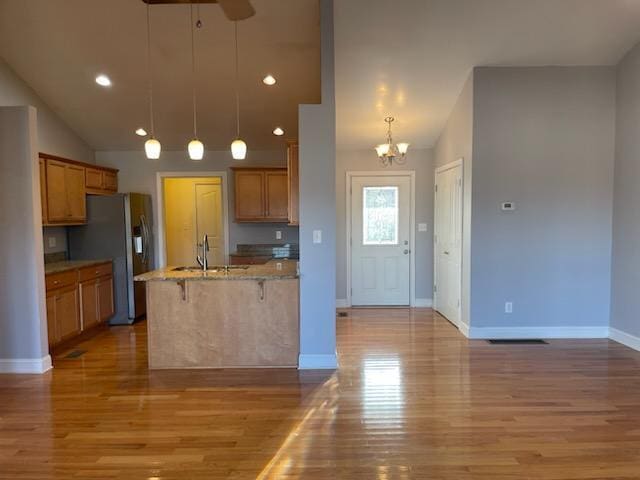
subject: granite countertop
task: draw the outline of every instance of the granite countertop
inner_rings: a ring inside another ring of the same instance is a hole
[[[53,274],[88,267],[105,263],[110,263],[113,261],[110,259],[99,259],[95,260],[82,260],[64,261],[56,262],[45,264],[45,275]]]
[[[275,259],[264,264],[258,265],[252,265],[245,269],[233,269],[228,272],[174,271],[174,267],[168,267],[161,269],[152,271],[136,276],[133,280],[142,282],[155,281],[205,280],[267,280],[294,279],[298,278],[296,260]],[[279,263],[282,268],[277,268]]]

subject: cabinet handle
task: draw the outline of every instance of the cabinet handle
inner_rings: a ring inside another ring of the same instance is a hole
[[[54,280],[53,284],[54,282],[54,286],[55,285],[59,284],[59,281],[58,280]]]
[[[265,295],[265,289],[264,280],[263,282],[262,280],[258,282],[260,290],[260,301],[264,301]]]

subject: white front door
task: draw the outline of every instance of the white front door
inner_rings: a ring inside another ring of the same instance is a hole
[[[222,217],[222,198],[221,185],[205,183],[199,184],[195,184],[196,238],[198,243],[202,242],[204,234],[208,235],[209,250],[207,253],[207,260],[210,265],[221,265],[225,263],[224,256],[224,237]]]
[[[351,182],[351,301],[353,306],[379,305],[410,305],[410,261],[412,245],[410,245],[411,207],[411,181],[409,176],[353,176]]]
[[[434,233],[435,269],[434,308],[458,327],[460,322],[461,290],[462,225],[462,166],[459,162],[450,167],[436,172],[435,205],[434,219],[435,229]]]

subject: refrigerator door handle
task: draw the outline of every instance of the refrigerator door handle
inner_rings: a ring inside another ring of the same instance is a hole
[[[149,236],[149,232],[147,227],[146,220],[144,215],[140,215],[140,219],[142,238],[142,262],[146,264],[148,257]]]

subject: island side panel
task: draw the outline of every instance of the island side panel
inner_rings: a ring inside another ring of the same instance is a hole
[[[262,288],[258,280],[186,280],[185,285],[186,299],[183,300],[182,290],[178,283],[171,281],[158,281],[148,282],[149,364],[151,368],[289,367],[297,366],[299,334],[298,279],[293,279],[279,280],[265,280]]]

